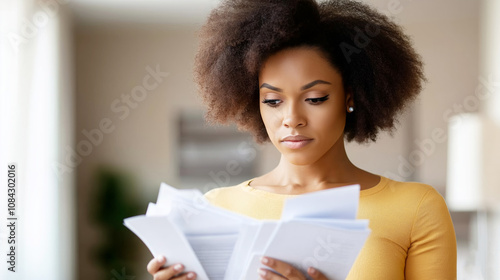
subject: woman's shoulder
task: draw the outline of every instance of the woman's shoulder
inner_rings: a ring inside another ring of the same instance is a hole
[[[416,195],[418,194],[423,195],[427,193],[436,194],[440,194],[434,187],[429,184],[415,181],[402,181],[381,176],[382,180],[386,180],[386,187],[389,191],[396,192],[406,193]]]
[[[364,196],[362,190],[359,207],[359,218],[370,219],[370,223],[375,227],[382,225],[384,226],[383,232],[395,224],[399,225],[398,234],[395,238],[402,242],[401,236],[413,236],[421,231],[442,223],[450,223],[450,215],[445,201],[442,195],[434,187],[429,184],[411,181],[409,182],[400,181],[383,177],[385,183],[378,191]]]
[[[385,184],[383,192],[385,197],[395,200],[397,200],[403,203],[407,203],[407,206],[413,205],[419,208],[426,206],[435,206],[440,205],[445,206],[446,204],[444,199],[440,192],[430,184],[420,182],[412,181],[406,182],[393,179],[381,176],[383,181],[385,179]]]
[[[417,209],[421,206],[423,201],[439,201],[440,203],[444,203],[444,199],[440,193],[432,186],[428,184],[414,181],[402,181],[383,176],[379,176],[381,177],[380,183],[370,189],[362,190],[360,196],[363,201],[376,201],[378,206],[381,203],[387,205],[391,205],[398,208],[402,207],[406,209]]]

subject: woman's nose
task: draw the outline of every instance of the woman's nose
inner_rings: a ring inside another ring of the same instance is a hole
[[[283,119],[283,126],[293,128],[297,127],[304,126],[306,125],[306,119],[303,112],[300,107],[294,104],[292,104],[285,109],[285,111]]]

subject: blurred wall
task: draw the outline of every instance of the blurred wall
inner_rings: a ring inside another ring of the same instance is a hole
[[[479,83],[478,76],[479,36],[479,4],[475,1],[452,1],[454,2],[438,1],[431,5],[440,13],[437,18],[432,18],[421,17],[420,21],[409,22],[406,26],[413,37],[417,49],[424,59],[425,65],[425,71],[428,81],[417,105],[418,112],[416,117],[415,138],[411,149],[425,152],[426,158],[419,167],[418,180],[432,184],[442,192],[446,185],[447,149],[447,130],[449,118],[455,114],[463,112],[477,112],[479,108],[479,103],[470,103],[468,98],[473,96]],[[433,137],[433,134],[439,135],[439,131],[446,132],[443,136]],[[433,139],[445,139],[444,143]]]
[[[95,191],[95,171],[100,164],[108,164],[131,173],[138,181],[133,183],[141,188],[136,192],[146,212],[147,201],[155,199],[160,182],[167,182],[175,186],[177,180],[176,173],[175,143],[176,139],[176,114],[183,108],[200,109],[200,102],[196,95],[191,73],[196,44],[195,29],[180,27],[176,28],[147,26],[78,27],[75,31],[76,84],[77,120],[77,143],[89,139],[85,134],[98,135],[97,129],[103,131],[102,141],[93,146],[92,152],[83,159],[77,170],[79,253],[79,279],[112,279],[112,273],[100,278],[91,254],[99,241],[99,231],[91,221],[89,215],[90,208],[95,203],[92,195]],[[137,87],[142,85],[150,88],[144,96]],[[145,261],[140,268],[145,272]]]

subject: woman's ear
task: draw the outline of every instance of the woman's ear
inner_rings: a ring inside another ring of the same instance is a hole
[[[346,107],[347,109],[351,107],[354,108],[354,102],[353,95],[351,91],[346,91]]]

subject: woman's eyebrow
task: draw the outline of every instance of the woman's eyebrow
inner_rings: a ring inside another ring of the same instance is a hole
[[[330,84],[332,83],[322,80],[316,80],[314,81],[309,83],[301,87],[301,90],[305,90],[310,88],[317,84]],[[279,88],[273,86],[266,83],[263,83],[260,87],[259,89],[264,87],[275,91],[282,92],[283,90]]]
[[[301,87],[301,90],[305,90],[310,88],[317,84],[330,84],[332,83],[322,80],[316,80],[314,81],[309,83]]]
[[[282,92],[283,90],[279,88],[272,86],[266,83],[263,83],[260,87],[259,89],[264,88],[264,87],[270,89],[274,91]]]

